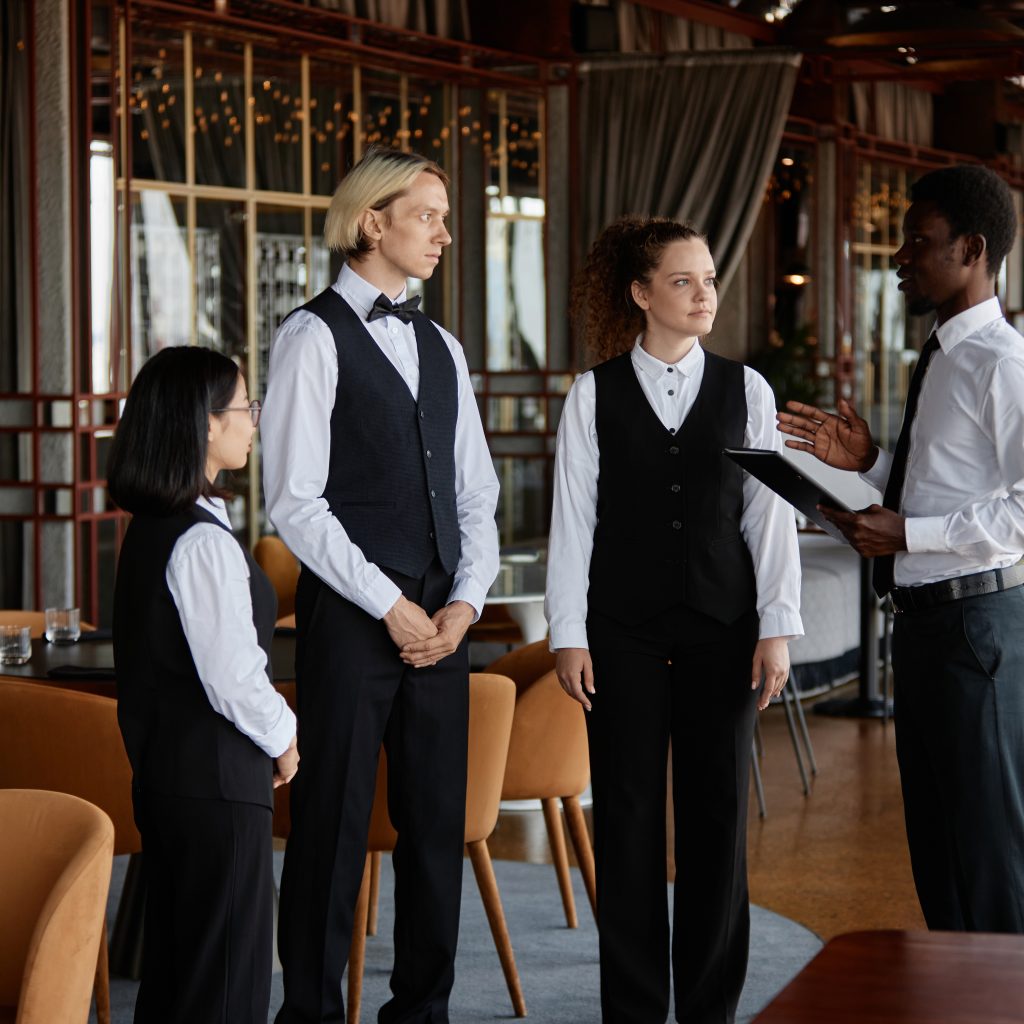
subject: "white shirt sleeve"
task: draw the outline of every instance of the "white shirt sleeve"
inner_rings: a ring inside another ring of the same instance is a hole
[[[743,485],[744,506],[740,522],[741,532],[752,556],[755,574],[761,638],[798,636],[804,634],[799,610],[800,602],[801,568],[794,513],[790,505],[754,477],[745,473]],[[782,451],[782,438],[776,428],[776,412],[774,394],[765,379],[749,368],[745,368],[744,375],[748,415],[744,441],[747,447]]]
[[[212,707],[271,757],[284,754],[296,732],[296,717],[267,677],[267,656],[259,646],[253,619],[248,566],[235,538],[218,525],[200,523],[186,531],[175,544],[165,574],[200,679]]]
[[[499,485],[487,443],[463,348],[446,330],[438,328],[455,362],[458,385],[458,409],[454,445],[456,506],[461,540],[461,553],[448,603],[461,599],[471,605],[479,619],[487,592],[496,577],[499,566],[499,546],[495,516]]]
[[[330,452],[330,422],[336,394],[338,372],[337,355],[331,331],[320,318],[304,310],[291,316],[279,329],[271,351],[268,387],[261,424],[264,482],[268,516],[293,554],[343,597],[380,620],[401,596],[401,590],[354,544],[322,495],[327,481]]]
[[[1024,360],[1005,358],[996,363],[987,385],[982,388],[983,398],[978,418],[978,426],[993,446],[1001,480],[1006,481],[1004,494],[988,495],[948,515],[908,517],[905,526],[908,553],[949,552],[984,563],[1024,549],[1024,404]]]
[[[550,625],[550,649],[569,647],[588,648],[586,629],[588,580],[595,526],[600,453],[595,423],[596,391],[592,372],[579,377],[568,394],[558,430],[554,476],[554,498],[549,546],[545,612]],[[753,478],[746,476],[743,486],[744,508],[741,517],[741,532],[753,558],[761,638],[803,634],[799,610],[801,572],[794,515],[790,506]],[[748,413],[745,444],[750,447],[781,449],[781,439],[776,430],[774,395],[765,380],[751,370],[744,371]]]
[[[588,648],[586,628],[589,569],[597,520],[597,488],[599,469],[599,449],[595,422],[596,390],[593,373],[586,373],[577,379],[567,395],[557,433],[554,475],[554,498],[548,549],[545,613],[550,625],[550,648]]]
[[[870,469],[863,473],[857,474],[867,483],[884,494],[888,480],[893,458],[891,453],[879,447],[875,463]]]

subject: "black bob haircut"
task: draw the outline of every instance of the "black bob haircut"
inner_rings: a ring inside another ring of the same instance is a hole
[[[910,187],[911,202],[928,201],[933,203],[951,226],[951,240],[967,235],[982,235],[986,241],[986,259],[988,275],[994,277],[1013,245],[1018,231],[1018,220],[1011,191],[1003,179],[986,167],[971,165],[959,165],[935,170],[925,175]]]
[[[129,391],[110,451],[107,472],[109,493],[119,507],[133,514],[167,516],[185,510],[201,496],[225,496],[205,478],[210,412],[230,406],[238,383],[240,369],[225,355],[204,347],[184,346],[163,349],[144,364]]]

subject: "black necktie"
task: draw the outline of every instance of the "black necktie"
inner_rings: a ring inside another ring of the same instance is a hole
[[[393,303],[385,294],[379,294],[366,318],[369,323],[379,318],[387,316],[394,316],[405,323],[410,323],[414,315],[419,312],[420,296],[415,296],[400,303]]]
[[[909,386],[901,430],[897,442],[883,499],[884,507],[898,512],[906,473],[911,429],[918,403],[923,379],[929,363],[939,344],[936,334],[932,333],[923,347]],[[894,587],[894,554],[875,557],[873,565],[872,582],[877,596],[884,597]]]

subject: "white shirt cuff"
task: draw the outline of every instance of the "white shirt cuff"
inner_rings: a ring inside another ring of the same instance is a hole
[[[926,517],[910,517],[905,519],[905,533],[908,553],[931,552],[944,552],[950,550],[946,539],[945,516],[928,516]]]
[[[879,447],[877,457],[873,466],[865,472],[858,474],[862,479],[877,490],[884,494],[890,472],[893,459],[892,454]]]
[[[365,611],[376,619],[380,620],[387,614],[402,595],[401,589],[388,578],[383,572],[379,572],[376,581],[360,594],[359,606]]]
[[[285,701],[284,697],[279,695],[281,703],[281,714],[275,726],[262,737],[250,734],[250,738],[270,757],[275,758],[285,753],[293,738],[296,734],[296,717]]]
[[[474,610],[474,616],[473,620],[474,624],[480,617],[486,596],[486,590],[478,583],[471,579],[457,579],[449,595],[447,603],[450,604],[456,601],[462,601],[468,603]]]
[[[585,623],[571,623],[561,625],[557,627],[552,624],[550,632],[549,650],[553,652],[565,648],[574,648],[589,649],[589,645]]]
[[[800,615],[794,611],[766,609],[760,617],[759,632],[759,638],[763,639],[779,637],[792,638],[804,635],[804,631]]]

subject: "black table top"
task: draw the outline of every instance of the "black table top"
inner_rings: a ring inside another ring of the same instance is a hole
[[[50,644],[44,640],[33,640],[31,659],[24,665],[0,665],[0,675],[54,683],[73,688],[76,682],[114,682],[116,678],[111,639],[105,638],[94,640],[81,640],[76,643],[65,645]],[[275,683],[294,681],[294,634],[288,631],[281,631],[274,636],[271,654]]]

